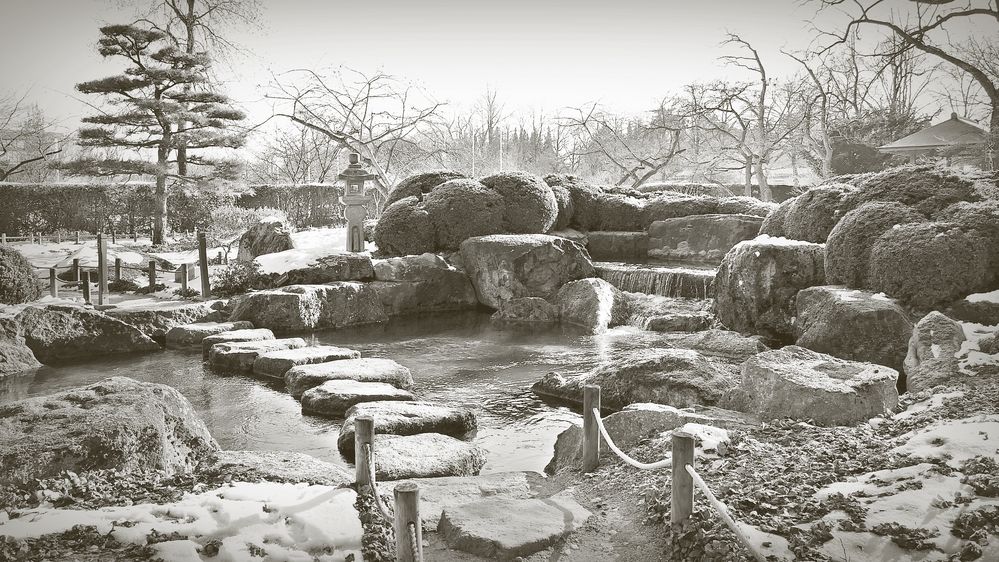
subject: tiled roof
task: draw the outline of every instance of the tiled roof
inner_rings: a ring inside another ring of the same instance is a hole
[[[878,148],[884,152],[890,152],[947,147],[958,145],[966,145],[983,143],[988,131],[975,123],[952,114],[950,119],[926,128]]]

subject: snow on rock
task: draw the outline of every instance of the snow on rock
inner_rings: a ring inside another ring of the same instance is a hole
[[[965,298],[970,302],[984,302],[999,303],[999,289],[993,291],[984,293],[977,293],[969,295]]]
[[[294,249],[258,256],[254,260],[260,265],[262,273],[284,273],[296,269],[307,268],[321,258],[332,255],[347,253],[346,244],[347,236],[345,227],[337,228],[318,228],[292,233],[291,238],[294,245]],[[364,255],[368,255],[377,249],[372,243],[368,243]]]
[[[354,503],[357,495],[353,490],[306,484],[236,482],[218,489],[196,494],[188,494],[178,501],[164,505],[146,504],[90,510],[58,509],[43,507],[19,512],[17,517],[0,522],[0,535],[23,539],[69,530],[75,525],[90,525],[124,543],[145,544],[153,529],[161,534],[175,533],[186,538],[156,544],[157,553],[165,562],[202,560],[196,551],[211,540],[222,540],[218,554],[211,559],[223,561],[251,560],[253,551],[267,560],[340,562],[351,556],[360,561],[362,528]]]
[[[729,441],[728,431],[723,428],[692,422],[688,422],[680,428],[680,431],[692,434],[696,437],[702,448],[706,451],[717,450],[719,444]]]

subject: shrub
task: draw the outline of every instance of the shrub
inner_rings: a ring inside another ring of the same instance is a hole
[[[386,255],[409,255],[435,251],[435,235],[434,226],[427,211],[423,207],[417,197],[407,197],[393,203],[384,210],[374,230],[374,242],[380,252]]]
[[[544,177],[544,182],[553,187],[558,186],[563,188],[568,192],[573,210],[569,222],[569,226],[585,231],[594,230],[599,220],[599,211],[597,205],[597,200],[600,196],[602,191],[599,187],[589,184],[576,176],[563,174],[551,174]]]
[[[891,228],[876,240],[871,250],[868,287],[900,299],[920,310],[927,310],[950,303],[971,293],[988,289],[991,277],[989,255],[991,251],[987,239],[974,230],[966,230],[954,223],[914,223]]]
[[[550,186],[540,177],[524,172],[508,172],[491,175],[480,180],[483,185],[494,190],[501,196],[504,204],[503,219],[503,229],[510,233],[544,233],[550,231],[555,224],[558,212],[558,203]]]
[[[173,294],[186,299],[195,298],[200,296],[200,291],[189,287],[188,289],[179,288],[174,290]]]
[[[423,205],[430,218],[435,234],[435,250],[456,251],[463,240],[471,237],[502,233],[503,229],[504,200],[497,192],[474,180],[466,179],[456,179],[445,182],[425,196]]]
[[[124,292],[137,291],[140,287],[132,279],[124,279],[110,281],[108,285],[108,290],[115,292]]]
[[[450,180],[466,178],[464,174],[452,171],[441,170],[422,173],[407,177],[395,186],[388,195],[387,199],[384,206],[387,207],[407,197],[415,197],[422,202],[424,196],[438,186]]]
[[[25,257],[15,249],[9,246],[0,246],[0,303],[9,304],[18,304],[36,300],[41,294],[40,287],[31,265]]]
[[[779,206],[776,203],[764,202],[753,197],[738,196],[719,198],[718,203],[717,213],[724,214],[743,214],[757,216],[765,218]]]
[[[604,231],[640,231],[645,230],[644,217],[645,200],[617,193],[601,193],[592,203],[592,211],[594,216],[591,220],[590,229]]]
[[[574,213],[574,206],[570,191],[565,187],[560,185],[550,186],[557,202],[557,217],[552,229],[558,231],[568,228]]]
[[[871,248],[877,239],[896,224],[904,224],[924,221],[922,215],[908,206],[895,202],[870,202],[848,212],[833,229],[827,239],[825,253],[825,268],[826,282],[830,284],[843,284],[853,288],[865,287],[867,283]]]
[[[855,189],[847,184],[830,184],[813,188],[798,196],[783,202],[763,223],[760,233],[773,236],[824,244],[829,234],[845,213],[853,208],[846,200],[846,196]]]
[[[978,201],[982,197],[976,192],[974,180],[967,178],[963,178],[948,170],[927,166],[904,166],[868,176],[859,184],[859,189],[847,196],[847,203],[851,209],[869,201],[894,201],[908,205],[914,208],[925,216],[929,216],[958,201]]]
[[[697,215],[712,214],[718,212],[718,199],[707,196],[666,193],[660,194],[646,202],[641,230],[645,230],[654,221]]]
[[[279,209],[269,207],[251,208],[253,209],[239,207],[231,204],[219,206],[212,214],[208,224],[208,246],[223,246],[225,250],[224,254],[229,255],[232,245],[240,239],[241,235],[264,218],[271,217],[279,219],[282,224],[289,224],[286,213]]]
[[[157,283],[151,287],[147,285],[138,288],[135,291],[136,294],[148,294],[156,292],[166,290],[166,285],[162,283]]]
[[[213,294],[226,297],[243,294],[252,289],[263,287],[266,281],[260,270],[260,264],[253,260],[243,262],[234,262],[218,271],[211,277],[211,289]]]

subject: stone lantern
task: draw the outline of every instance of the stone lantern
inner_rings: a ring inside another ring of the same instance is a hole
[[[350,153],[349,158],[349,166],[337,177],[345,182],[345,191],[340,201],[345,207],[344,213],[347,223],[347,238],[346,249],[351,252],[363,252],[365,248],[363,224],[366,214],[366,209],[365,205],[371,202],[372,198],[366,195],[364,187],[366,181],[374,179],[378,176],[368,172],[360,162],[360,157],[358,153]]]

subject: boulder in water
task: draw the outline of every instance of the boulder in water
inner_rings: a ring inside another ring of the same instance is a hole
[[[497,310],[504,301],[521,297],[539,297],[551,300],[563,285],[571,281],[594,276],[594,270],[586,249],[566,239],[540,234],[496,235],[471,238],[461,244],[461,259],[470,277],[480,303]]]
[[[961,325],[938,311],[932,311],[917,322],[908,342],[907,354],[904,359],[904,368],[906,376],[906,389],[911,392],[927,390],[939,384],[945,384],[959,374],[959,361],[957,356],[966,337]]]
[[[272,290],[256,291],[236,298],[230,321],[246,320],[258,327],[265,327],[277,332],[287,332],[304,331],[325,328],[335,328],[372,323],[383,322],[388,318],[377,293],[369,284],[356,282],[337,282],[321,285],[295,285]]]
[[[19,332],[38,360],[47,363],[111,354],[155,351],[161,349],[159,344],[135,327],[96,310],[73,305],[50,305],[46,307],[27,307],[15,317]]]
[[[260,220],[241,236],[239,243],[237,260],[243,262],[249,262],[258,256],[293,249],[295,246],[291,235],[293,230],[276,217],[267,217]]]
[[[140,306],[130,306],[123,308],[111,308],[104,312],[109,315],[135,327],[155,340],[161,341],[173,327],[186,324],[206,322],[215,322],[223,320],[222,301],[192,303],[188,302],[162,304],[158,303]]]
[[[275,482],[304,483],[326,486],[343,487],[354,483],[355,476],[338,466],[305,454],[286,451],[220,451],[217,460],[206,472],[223,475],[234,481],[252,482],[265,481]]]
[[[429,312],[451,311],[477,308],[478,304],[475,292],[468,275],[452,266],[440,256],[430,253],[420,255],[398,257],[374,261],[376,281],[368,284],[377,294],[386,312],[390,316]]]
[[[559,321],[559,311],[558,307],[544,299],[537,297],[524,297],[512,299],[501,304],[500,308],[491,316],[493,320],[501,322],[528,322],[555,323]]]
[[[591,333],[601,333],[610,327],[622,324],[627,320],[628,314],[627,302],[622,292],[609,283],[599,278],[588,278],[569,282],[562,286],[554,300],[561,322],[582,327]]]
[[[261,329],[241,329],[224,332],[205,337],[201,342],[202,348],[203,359],[208,360],[211,348],[216,344],[223,343],[251,342],[256,341],[272,340],[276,338],[270,329],[259,328]]]
[[[13,375],[30,369],[34,369],[41,366],[40,362],[36,359],[32,351],[27,346],[23,337],[19,332],[19,328],[16,321],[11,317],[0,317],[0,380],[4,380],[9,375]]]
[[[414,435],[402,436],[377,434],[374,441],[376,481],[387,481],[403,479],[478,475],[486,460],[486,452],[479,446],[465,442],[450,436],[437,433],[422,433]]]
[[[355,350],[333,346],[309,346],[301,348],[282,349],[261,353],[253,362],[252,370],[255,375],[284,379],[285,373],[294,367],[303,365],[330,362],[340,360],[360,358],[360,353]]]
[[[200,322],[175,326],[166,333],[166,344],[168,348],[182,348],[201,345],[206,337],[236,330],[248,330],[254,327],[252,323],[247,321],[236,321],[232,322]]]
[[[459,438],[476,429],[477,423],[475,414],[471,410],[426,402],[379,401],[360,403],[350,408],[346,413],[346,419],[340,431],[337,442],[339,450],[352,458],[354,451],[354,429],[355,419],[360,416],[371,416],[376,420],[377,434],[412,435],[420,433],[439,433]]]
[[[587,234],[586,247],[593,259],[598,260],[623,261],[644,259],[648,256],[649,244],[649,235],[646,231],[634,232],[620,232],[592,231]]]
[[[659,259],[700,260],[720,260],[737,243],[755,238],[759,232],[763,219],[757,216],[733,214],[708,214],[654,221],[648,231],[648,255]]]
[[[295,398],[300,398],[305,391],[331,380],[350,380],[364,383],[371,382],[383,382],[402,389],[410,389],[414,383],[410,370],[391,359],[377,358],[360,358],[334,361],[294,367],[286,372],[284,376],[287,391]]]
[[[396,387],[390,384],[381,382],[363,382],[346,379],[337,380],[333,379],[305,391],[301,395],[302,409],[303,413],[332,417],[342,417],[350,407],[363,402],[396,400],[405,401],[412,401],[416,398],[411,392]]]
[[[282,350],[304,348],[307,343],[301,338],[285,338],[280,339],[241,342],[221,343],[215,344],[210,348],[208,361],[211,367],[221,371],[236,372],[252,372],[254,361],[262,354],[273,351]]]

